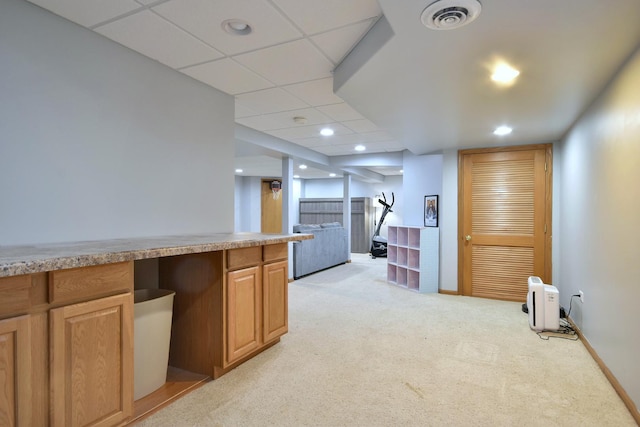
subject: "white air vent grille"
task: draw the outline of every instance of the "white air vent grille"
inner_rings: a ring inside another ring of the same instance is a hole
[[[465,25],[477,18],[481,11],[481,4],[476,0],[439,0],[427,7],[421,14],[421,20],[423,24],[429,28],[439,30],[448,30],[457,28]]]

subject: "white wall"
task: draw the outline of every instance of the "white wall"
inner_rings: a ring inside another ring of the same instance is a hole
[[[565,140],[556,146],[554,166],[555,174],[559,174],[560,191],[557,227],[553,237],[559,234],[560,245],[554,241],[554,250],[559,252],[559,271],[555,285],[559,288],[563,306],[569,307],[569,296],[583,290],[585,297],[584,305],[574,299],[571,315],[593,347],[630,396],[636,406],[640,406],[640,366],[637,359],[640,354],[640,342],[637,338],[640,321],[638,306],[640,299],[640,220],[640,60],[639,50],[608,87],[571,130]]]
[[[458,288],[458,170],[458,152],[454,150],[443,152],[443,157],[442,194],[439,201],[440,203],[439,222],[440,232],[440,289],[457,292]]]
[[[424,226],[424,197],[428,195],[438,195],[442,198],[442,189],[443,155],[426,155],[416,156],[406,150],[403,159],[404,176],[403,183],[404,202],[403,211],[403,225],[414,226]]]
[[[451,259],[444,259],[442,249],[446,247],[444,241],[450,237],[443,231],[447,223],[442,221],[445,214],[449,215],[443,204],[449,200],[443,194],[443,155],[425,155],[417,156],[405,150],[403,158],[404,177],[403,182],[403,225],[424,227],[424,217],[425,195],[438,195],[438,226],[440,230],[440,244],[439,289],[457,290],[457,282],[443,281],[443,275],[447,274],[448,270],[443,271],[443,263],[448,262],[455,262]],[[457,190],[453,193],[457,199]]]
[[[235,181],[235,196],[236,200],[235,219],[235,232],[261,232],[261,178],[257,177],[246,177],[236,176]]]
[[[233,156],[234,101],[232,97],[209,87],[23,0],[1,0],[0,8],[0,190],[2,201],[0,212],[0,244],[4,245],[206,232],[233,232]]]

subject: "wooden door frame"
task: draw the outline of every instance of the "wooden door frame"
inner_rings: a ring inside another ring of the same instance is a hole
[[[546,227],[545,240],[544,277],[540,278],[546,283],[551,283],[552,273],[552,219],[553,145],[549,143],[547,144],[540,144],[486,148],[459,150],[458,153],[458,231],[457,235],[458,249],[458,294],[463,295],[464,239],[464,190],[464,156],[468,154],[481,154],[518,151],[545,149],[545,222]]]

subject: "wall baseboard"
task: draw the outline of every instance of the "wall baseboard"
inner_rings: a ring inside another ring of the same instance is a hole
[[[579,327],[575,324],[571,318],[567,318],[571,325],[575,330],[578,336],[589,353],[595,361],[611,384],[624,403],[637,424],[640,425],[640,414],[634,402],[626,392],[615,376],[600,357],[583,334]]]
[[[442,294],[453,295],[459,295],[459,293],[458,291],[446,290],[440,289],[439,288],[438,293]]]

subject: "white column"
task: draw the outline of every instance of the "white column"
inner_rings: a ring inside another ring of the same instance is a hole
[[[282,234],[291,234],[293,231],[294,213],[293,198],[293,160],[289,157],[282,157],[282,187],[281,191],[282,203]],[[293,279],[293,252],[292,248],[293,242],[288,242],[288,273],[289,279]]]
[[[343,182],[344,186],[343,193],[343,225],[347,233],[348,261],[351,261],[351,174],[344,174]]]

